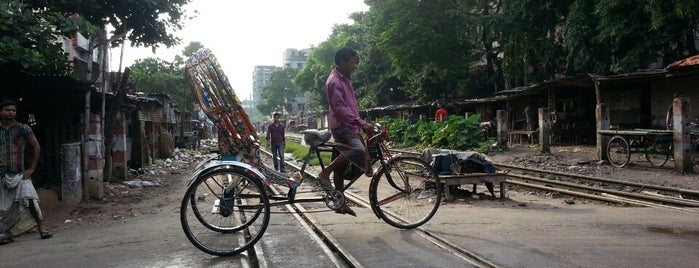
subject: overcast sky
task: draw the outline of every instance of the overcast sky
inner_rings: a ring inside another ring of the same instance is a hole
[[[157,57],[171,62],[176,55],[180,54],[184,46],[193,41],[198,41],[211,50],[217,58],[240,100],[251,99],[252,89],[252,74],[255,65],[269,65],[282,66],[284,49],[289,48],[302,49],[317,45],[328,38],[335,24],[353,23],[348,17],[351,13],[369,10],[362,0],[194,0],[185,8],[199,11],[198,17],[186,22],[185,28],[175,34],[182,38],[182,45],[171,49],[159,48],[154,55],[150,48],[133,48],[126,46],[123,59],[123,66],[129,66],[138,58]],[[116,48],[112,50],[111,69],[116,70],[119,66],[120,49]]]

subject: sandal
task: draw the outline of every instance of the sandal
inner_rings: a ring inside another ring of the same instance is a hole
[[[51,232],[47,231],[40,231],[40,238],[43,239],[47,239],[52,237],[54,235]]]
[[[333,189],[333,186],[331,180],[328,178],[323,178],[322,176],[318,175],[318,177],[317,177],[321,185],[322,186],[331,189]]]
[[[0,240],[0,245],[3,245],[8,244],[14,242],[14,238],[11,236],[9,236],[9,237],[5,235],[6,236],[1,237]]]

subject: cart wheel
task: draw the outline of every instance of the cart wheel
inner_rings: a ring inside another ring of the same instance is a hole
[[[651,166],[656,167],[660,167],[664,165],[669,159],[672,152],[672,143],[667,140],[657,140],[650,144],[646,150],[644,154],[646,159],[650,164]]]
[[[230,256],[238,254],[253,246],[263,235],[269,223],[270,215],[270,204],[262,182],[257,178],[253,177],[242,171],[224,168],[206,172],[197,177],[187,189],[181,203],[180,210],[180,219],[183,230],[186,236],[194,246],[207,253],[219,256]]]
[[[613,136],[610,140],[607,146],[607,157],[609,161],[613,166],[621,168],[626,166],[628,164],[630,157],[630,149],[629,144],[627,140],[621,136]]]

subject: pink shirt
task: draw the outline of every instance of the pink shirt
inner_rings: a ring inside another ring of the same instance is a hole
[[[361,133],[362,126],[367,122],[360,118],[358,105],[356,97],[356,93],[352,83],[351,78],[343,75],[336,69],[333,69],[326,82],[326,96],[329,104],[328,121],[330,128],[337,128],[344,125],[348,127],[358,134]]]

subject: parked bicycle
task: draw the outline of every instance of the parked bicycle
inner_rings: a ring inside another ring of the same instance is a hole
[[[331,135],[329,131],[305,130],[303,139],[310,147],[301,169],[293,178],[263,166],[257,168],[242,162],[224,160],[219,157],[213,157],[199,164],[189,182],[180,207],[180,218],[183,229],[188,239],[198,248],[212,255],[225,256],[236,255],[253,246],[263,235],[269,223],[270,217],[270,207],[303,202],[324,202],[329,209],[336,210],[348,202],[344,192],[364,175],[358,168],[354,167],[345,175],[349,183],[340,191],[334,189],[330,183],[320,183],[319,198],[296,198],[298,188],[305,181],[302,175],[313,157],[317,157],[324,168],[320,152],[333,150],[337,144],[329,142]],[[369,184],[369,201],[373,212],[378,218],[395,227],[405,229],[415,228],[429,221],[435,214],[441,202],[442,191],[439,178],[429,163],[420,158],[390,153],[385,143],[389,138],[388,131],[377,124],[374,134],[366,140],[373,165],[378,167]],[[276,184],[290,187],[287,194],[272,194],[271,186]]]

